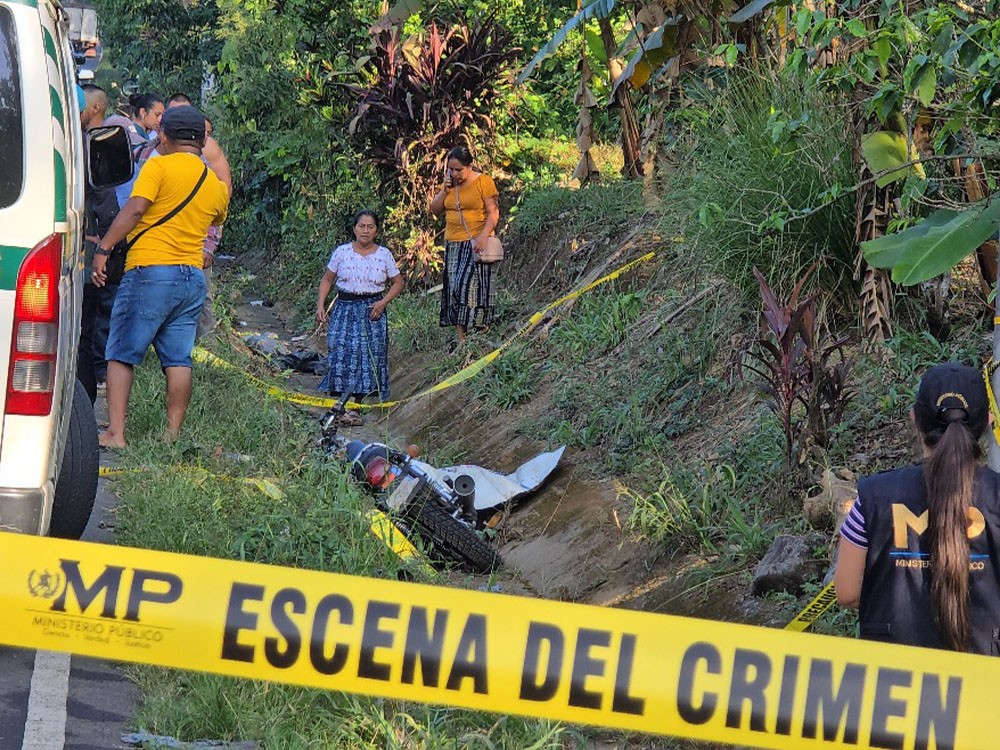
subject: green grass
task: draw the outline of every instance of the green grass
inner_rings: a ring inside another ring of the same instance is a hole
[[[163,442],[163,377],[152,357],[139,367],[129,409],[128,447],[120,459],[124,466],[139,469],[116,480],[115,488],[121,498],[117,514],[117,542],[130,546],[392,579],[398,578],[405,565],[371,535],[362,517],[371,501],[351,485],[343,467],[325,461],[317,450],[318,421],[291,405],[264,397],[236,370],[196,365],[194,398],[179,442],[167,447]],[[134,723],[142,729],[187,740],[204,738],[257,740],[270,750],[313,748],[368,748],[565,748],[573,732],[552,722],[475,713],[176,670],[139,666],[129,668],[143,694]],[[248,478],[268,479],[281,492],[278,497],[242,480]],[[227,351],[224,358],[253,371],[254,365]],[[252,456],[250,461],[213,458],[220,453]],[[426,575],[411,569],[407,574],[419,580]]]
[[[189,672],[181,673],[155,668],[142,669],[137,676],[146,699],[136,720],[152,732],[176,737],[253,739],[269,750],[289,750],[347,748],[386,748],[391,750],[481,748],[512,750],[565,750],[573,733],[558,723],[478,713],[317,690]]]
[[[634,324],[644,310],[645,293],[641,290],[629,291],[618,291],[616,282],[612,282],[583,296],[570,316],[555,328],[548,343],[562,360],[575,361],[604,355],[625,342]]]
[[[678,147],[677,161],[682,165],[671,178],[666,230],[682,223],[695,249],[693,260],[706,262],[716,273],[755,300],[757,287],[751,268],[758,266],[776,289],[786,292],[810,264],[818,263],[817,279],[826,291],[848,294],[856,250],[854,242],[854,200],[845,198],[803,218],[807,212],[824,204],[827,191],[847,188],[857,181],[851,162],[851,139],[844,138],[846,109],[834,101],[812,95],[789,81],[777,82],[763,75],[746,74],[732,79],[721,91],[705,92],[701,100],[695,91],[690,108],[702,113]]]
[[[530,346],[522,342],[509,348],[487,368],[470,382],[471,391],[478,402],[484,405],[490,414],[495,415],[512,408],[530,399],[535,392],[538,383],[539,369],[531,352]]]
[[[530,244],[547,230],[556,230],[563,238],[572,238],[596,232],[606,233],[627,228],[644,214],[641,184],[629,181],[617,181],[606,184],[591,185],[575,191],[557,187],[545,188],[524,193],[519,201],[510,211],[512,221],[507,231],[507,240],[518,247]]]
[[[753,562],[762,555],[776,534],[795,522],[785,520],[788,507],[775,507],[775,497],[781,497],[782,460],[776,425],[767,430],[767,417],[763,416],[761,430],[751,435],[734,436],[716,448],[712,459],[663,462],[654,472],[658,482],[652,490],[625,488],[624,493],[634,506],[629,519],[630,529],[639,536],[651,539],[669,549],[699,550],[722,556],[724,566]]]
[[[681,300],[672,290],[659,290],[655,296],[645,289],[632,289],[616,282],[586,294],[552,333],[545,347],[546,371],[553,380],[553,408],[542,425],[552,440],[583,448],[600,448],[604,470],[614,476],[654,475],[670,453],[671,441],[699,427],[698,408],[705,400],[722,398],[723,384],[710,373],[720,356],[729,356],[720,346],[731,335],[733,309],[726,298],[705,300],[671,324],[656,329],[657,321],[676,310]]]
[[[393,355],[399,357],[417,353],[434,351],[444,352],[448,342],[454,334],[453,330],[439,326],[440,293],[426,295],[404,292],[387,307],[390,345]]]

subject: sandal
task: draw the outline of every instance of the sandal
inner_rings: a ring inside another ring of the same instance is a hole
[[[364,425],[364,420],[358,412],[353,410],[350,410],[341,415],[338,421],[341,426],[349,427],[362,426]]]

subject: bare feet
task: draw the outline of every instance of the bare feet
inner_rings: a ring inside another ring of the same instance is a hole
[[[109,430],[105,430],[98,435],[99,446],[106,448],[124,448],[126,444],[123,436],[114,434]]]

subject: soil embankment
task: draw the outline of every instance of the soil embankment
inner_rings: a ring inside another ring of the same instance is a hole
[[[568,450],[556,472],[539,492],[509,510],[498,527],[496,539],[505,563],[495,581],[503,592],[721,620],[779,625],[774,609],[749,596],[738,577],[710,572],[710,561],[696,555],[670,556],[628,532],[629,503],[619,495],[614,480],[596,476],[587,453]],[[517,426],[542,418],[551,407],[550,392],[543,386],[532,399],[495,417],[484,417],[482,411],[470,405],[468,388],[458,386],[414,399],[381,414],[369,410],[367,426],[349,429],[359,436],[375,435],[398,445],[417,444],[430,454],[457,456],[454,462],[476,463],[501,471],[510,471],[540,452],[554,447],[522,434]],[[272,332],[289,347],[325,349],[323,341],[312,338],[292,342],[293,334],[286,329],[281,308],[241,305],[235,319],[243,332]],[[422,352],[392,362],[394,397],[404,399],[428,387],[428,369],[446,354]],[[292,372],[287,379],[288,389],[314,395],[319,377]]]

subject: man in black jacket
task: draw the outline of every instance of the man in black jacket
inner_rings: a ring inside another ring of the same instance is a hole
[[[101,292],[93,283],[89,272],[92,262],[94,249],[117,215],[119,210],[114,188],[93,189],[88,186],[85,193],[85,218],[86,222],[85,255],[85,278],[77,368],[77,376],[85,388],[92,402],[96,401],[98,376],[97,367],[104,362],[104,347],[106,335],[99,342],[95,337],[100,306]],[[81,122],[85,132],[103,124],[108,101],[107,92],[95,85],[87,84],[82,87],[85,95],[85,107],[81,114]]]

